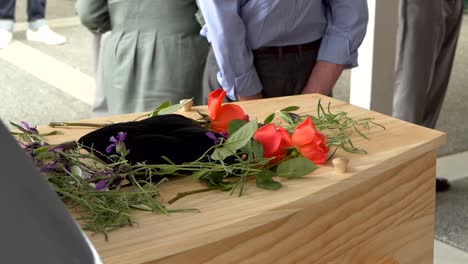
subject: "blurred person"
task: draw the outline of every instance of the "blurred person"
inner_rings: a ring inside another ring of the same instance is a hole
[[[402,0],[400,4],[400,18],[398,36],[398,49],[396,76],[393,101],[393,116],[412,123],[434,129],[441,110],[448,86],[453,64],[463,16],[464,6],[463,0]],[[441,191],[450,188],[446,179],[437,179],[437,190]]]
[[[96,85],[95,99],[93,104],[92,111],[92,117],[100,117],[109,115],[107,104],[107,101],[103,84],[102,69],[102,48],[103,44],[108,37],[111,32],[107,32],[103,34],[99,33],[93,33],[93,49],[94,73]]]
[[[40,42],[49,45],[58,45],[66,42],[66,38],[51,30],[47,25],[45,18],[46,4],[46,0],[27,0],[27,11],[29,28],[26,32],[26,39],[30,41]],[[12,34],[15,21],[15,14],[16,0],[0,0],[0,49],[7,47],[13,38],[13,34]]]
[[[230,100],[243,100],[311,93],[331,94],[334,85],[344,69],[357,66],[358,49],[365,35],[368,21],[367,0],[232,0],[228,1],[220,0],[200,0],[199,5],[206,23],[201,32],[211,44],[212,49],[208,55],[203,84],[205,98],[210,91],[222,86]]]
[[[195,0],[142,0],[136,1],[78,0],[76,6],[83,25],[93,32],[102,33],[112,30],[102,49],[102,69],[103,83],[109,114],[120,114],[153,110],[157,106],[167,100],[177,104],[181,99],[194,98],[194,103],[199,105],[202,101],[201,79],[208,49],[208,42],[199,36],[200,26],[195,17],[198,10]]]

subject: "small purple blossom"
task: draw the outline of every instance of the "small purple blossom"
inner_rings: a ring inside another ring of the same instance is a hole
[[[36,142],[32,142],[27,144],[21,143],[22,144],[24,148],[22,148],[33,157],[35,157],[35,155],[34,151],[42,146],[40,143]]]
[[[216,145],[220,143],[221,141],[216,135],[216,134],[210,131],[206,132],[205,135],[209,137],[211,139],[212,139],[214,144]]]
[[[228,133],[226,131],[222,131],[221,133],[220,131],[220,134],[223,138],[227,139],[228,137]]]
[[[63,146],[59,145],[55,145],[57,146],[54,146],[48,149],[48,152],[53,152],[57,151],[59,152],[63,152],[64,150]]]
[[[49,162],[44,165],[41,169],[41,172],[45,173],[46,172],[55,171],[59,171],[59,163],[56,161],[52,161],[54,162]]]
[[[114,136],[111,136],[109,140],[109,141],[113,143],[106,148],[106,152],[108,153],[111,153],[113,148],[115,147],[116,148],[118,144],[123,144],[124,139],[125,141],[126,133],[124,132],[118,132],[117,137],[116,139]]]
[[[250,122],[250,118],[249,115],[246,114],[246,121],[249,122]]]
[[[293,113],[289,113],[289,115],[294,122],[300,119],[298,118],[301,117],[297,114]]]
[[[39,133],[36,127],[32,127],[25,121],[21,121],[21,122],[26,130],[30,133],[35,134],[39,134]]]
[[[100,191],[106,188],[108,183],[108,180],[101,180],[97,182],[95,188],[96,191]]]

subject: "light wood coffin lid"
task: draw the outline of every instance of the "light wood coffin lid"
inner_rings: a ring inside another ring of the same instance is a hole
[[[356,107],[332,98],[314,94],[252,101],[239,103],[252,120],[256,118],[261,122],[268,115],[285,107],[295,105],[301,108],[296,112],[315,115],[319,98],[325,107],[331,102],[331,112],[345,111],[353,118],[371,117],[376,122],[386,127],[386,131],[374,125],[368,134],[369,141],[353,133],[353,144],[368,151],[368,155],[361,155],[339,152],[338,155],[350,158],[348,174],[335,174],[330,161],[306,178],[291,180],[282,180],[283,188],[278,191],[268,191],[255,188],[255,182],[249,183],[244,196],[240,197],[219,192],[202,193],[181,199],[169,208],[198,208],[200,213],[177,213],[165,216],[142,212],[135,212],[136,225],[131,228],[125,228],[111,233],[109,242],[105,242],[101,235],[89,236],[106,263],[143,263],[167,257],[240,234],[295,213],[307,206],[319,206],[320,202],[371,179],[392,168],[436,149],[445,143],[446,137],[444,133],[407,123],[381,114]],[[179,192],[203,188],[204,186],[196,182],[181,179],[172,181],[162,186],[162,194],[166,202]],[[56,143],[75,140],[93,129],[72,127],[61,129],[66,134],[49,137],[49,142]],[[85,122],[119,122],[133,120],[142,113],[81,121]],[[46,132],[54,129],[44,127],[40,127],[40,132]],[[195,109],[206,112],[206,107],[195,107]],[[189,112],[188,116],[197,117],[196,112]]]

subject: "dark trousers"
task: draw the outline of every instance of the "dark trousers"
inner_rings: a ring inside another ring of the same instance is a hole
[[[39,19],[44,19],[45,17],[46,4],[46,0],[27,0],[27,7],[28,23]],[[0,20],[15,20],[15,12],[16,0],[0,0]]]
[[[318,52],[318,48],[316,49],[299,52],[278,54],[280,53],[265,53],[257,54],[254,50],[254,65],[263,87],[262,93],[264,98],[276,97],[294,95],[300,94],[307,83],[312,70],[315,65]],[[211,49],[208,55],[203,78],[204,101],[206,104],[209,92],[221,87],[217,80],[217,73],[219,69],[216,59]]]

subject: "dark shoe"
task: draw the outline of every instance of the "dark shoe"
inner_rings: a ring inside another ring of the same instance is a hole
[[[444,178],[436,178],[436,192],[442,192],[446,191],[450,189],[450,184],[448,180]]]

